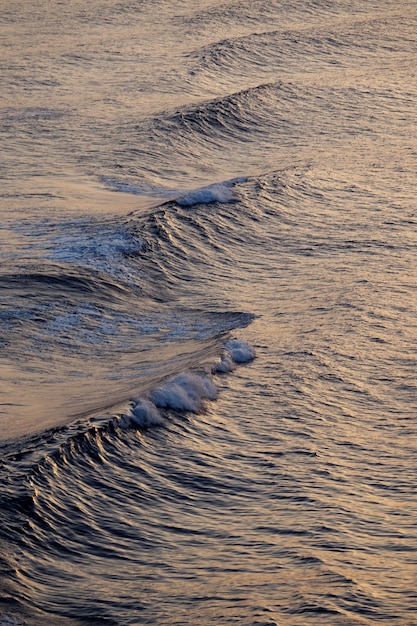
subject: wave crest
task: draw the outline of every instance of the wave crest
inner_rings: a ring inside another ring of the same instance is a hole
[[[150,398],[157,407],[188,411],[198,413],[202,408],[203,399],[215,400],[218,392],[217,388],[210,377],[192,373],[193,372],[184,372],[175,377],[156,389],[151,393]]]

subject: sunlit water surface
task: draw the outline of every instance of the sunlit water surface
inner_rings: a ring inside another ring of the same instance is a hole
[[[1,488],[0,625],[114,624],[290,626],[417,625],[416,371],[417,361],[416,224],[417,10],[414,2],[213,1],[79,0],[69,3],[20,0],[0,9],[1,108],[0,341],[0,472]]]

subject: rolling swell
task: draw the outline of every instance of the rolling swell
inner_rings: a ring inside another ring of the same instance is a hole
[[[110,561],[123,577],[126,565],[132,557],[132,550],[143,554],[135,565],[147,569],[149,550],[163,545],[164,539],[157,539],[151,528],[158,522],[151,517],[148,529],[138,527],[137,519],[154,499],[154,469],[143,454],[147,446],[140,430],[163,426],[168,431],[182,429],[181,419],[187,421],[187,412],[202,412],[205,401],[216,399],[217,389],[209,374],[185,372],[168,380],[152,390],[148,399],[139,399],[117,414],[100,417],[100,424],[92,424],[86,429],[85,420],[3,447],[3,462],[0,470],[9,485],[0,496],[4,522],[0,532],[0,537],[17,545],[21,556],[14,561],[5,550],[0,560],[0,567],[8,573],[9,585],[2,603],[9,609],[25,616],[25,607],[45,611],[67,618],[87,619],[89,623],[112,622],[110,616],[115,610],[118,595],[107,596],[108,612],[104,604],[97,610],[101,586],[85,595],[88,577],[98,574],[101,567]],[[235,340],[225,344],[223,360],[212,366],[213,371],[231,371],[220,366],[228,361],[245,362],[254,358],[253,350],[244,342]],[[147,603],[127,596],[122,611],[141,611]],[[77,601],[69,604],[65,588],[68,584],[77,591]],[[203,490],[215,491],[219,488],[207,477]],[[106,513],[117,502],[118,513],[115,518]],[[176,477],[173,475],[173,498],[177,497]],[[7,606],[13,596],[20,599]],[[162,527],[163,534],[170,529]]]
[[[176,201],[105,224],[93,222],[55,223],[38,234],[26,225],[26,238],[35,243],[36,254],[52,260],[23,265],[19,274],[4,271],[0,283],[3,296],[1,316],[6,328],[5,343],[16,365],[5,382],[10,402],[0,406],[12,437],[2,443],[2,524],[0,539],[14,543],[16,556],[4,552],[1,565],[9,580],[3,603],[9,616],[16,613],[30,624],[37,611],[58,614],[63,618],[111,623],[118,595],[97,611],[101,588],[91,589],[88,579],[109,561],[122,570],[140,546],[141,566],[146,568],[148,552],[154,544],[152,519],[148,530],[138,528],[134,518],[141,517],[152,496],[154,468],[141,456],[146,440],[159,437],[157,427],[180,434],[193,414],[200,412],[218,395],[213,377],[232,370],[235,363],[253,359],[253,351],[240,341],[224,343],[232,330],[249,325],[254,315],[235,311],[223,292],[219,293],[217,271],[225,272],[234,259],[233,246],[243,244],[236,221],[240,185],[246,184],[242,178],[180,194]],[[141,611],[142,605],[134,595],[125,604],[125,611]],[[106,517],[110,502],[117,503],[120,517],[117,522]],[[13,394],[14,378],[25,379],[26,398],[20,388]],[[67,585],[72,587],[79,600],[68,604]],[[207,476],[203,488],[213,490],[220,488]],[[195,276],[186,276],[186,267],[195,260]],[[205,284],[200,299],[191,296]],[[250,220],[248,211],[243,213],[240,221]],[[19,429],[14,433],[11,420],[18,422]],[[132,493],[137,504],[131,509]],[[31,357],[29,369],[26,364],[28,353]],[[90,588],[88,596],[81,591]]]
[[[17,3],[1,26],[8,51],[16,52],[5,69],[8,106],[0,117],[7,142],[5,217],[0,234],[4,287],[1,413],[1,559],[0,626],[61,623],[65,620],[104,623],[287,625],[411,624],[415,615],[415,494],[413,489],[415,402],[415,139],[409,129],[415,126],[415,10],[410,3],[308,0],[159,2],[81,2],[55,6],[45,1]],[[260,316],[243,334],[256,345],[259,357],[248,367],[237,367],[252,351],[230,334],[252,321],[250,312]],[[98,179],[130,196],[93,188]]]
[[[251,141],[244,133],[264,132],[263,127],[266,112],[275,105],[274,97],[283,84],[279,83],[263,84],[222,97],[205,102],[200,105],[195,105],[188,107],[169,115],[154,120],[153,127],[157,133],[166,134],[173,130],[183,138],[184,136],[196,134],[207,141],[228,141],[232,140]],[[253,141],[257,140],[255,135]]]
[[[310,28],[308,21],[302,30],[271,29],[261,32],[257,31],[237,37],[229,37],[219,41],[212,42],[188,54],[188,67],[193,77],[200,82],[202,87],[212,88],[215,81],[223,87],[236,81],[236,71],[243,72],[246,80],[259,81],[259,77],[269,77],[270,82],[278,76],[291,76],[349,66],[369,62],[388,49],[393,53],[406,51],[412,36],[412,19],[408,25],[401,16],[388,14],[371,19],[358,19],[353,23],[330,22],[325,28],[317,29],[317,25],[312,22]],[[404,42],[404,30],[399,38],[392,27],[394,23],[409,32],[409,37]]]
[[[34,268],[27,268],[16,273],[0,274],[0,289],[2,293],[2,305],[11,293],[11,299],[18,298],[26,299],[41,298],[53,293],[56,298],[70,298],[71,293],[74,298],[87,296],[91,298],[114,300],[121,296],[126,290],[125,286],[112,280],[108,277],[77,268],[54,265],[47,266],[43,263],[42,267]]]
[[[352,56],[356,52],[359,61],[369,60],[370,49],[361,39],[356,43],[348,34],[330,30],[325,34],[306,30],[300,34],[300,30],[288,31],[279,30],[253,33],[235,38],[229,38],[209,44],[189,54],[188,62],[189,72],[202,88],[224,90],[238,83],[236,74],[244,69],[244,74],[249,85],[256,86],[260,81],[273,82],[278,76],[282,80],[294,75],[295,71],[299,73],[316,72],[319,63],[324,70],[346,65],[346,48]]]
[[[289,19],[304,24],[307,16],[317,20],[321,18],[329,19],[338,15],[337,7],[331,2],[321,2],[313,0],[306,2],[293,1],[289,3],[277,2],[266,2],[262,0],[254,5],[250,5],[227,1],[204,9],[199,8],[186,15],[176,18],[181,24],[185,24],[197,32],[204,32],[208,23],[212,29],[215,24],[216,32],[221,31],[238,30],[240,26],[244,31],[253,30],[262,25],[267,24],[277,25],[281,23],[280,15],[283,11]]]
[[[164,225],[161,216],[173,214],[180,209],[180,204],[169,203],[127,218],[103,221],[81,220],[42,225],[39,233],[26,223],[23,233],[40,261],[23,265],[18,274],[5,270],[0,278],[3,357],[14,363],[4,371],[5,390],[9,401],[1,406],[6,431],[11,435],[23,435],[72,421],[78,417],[104,414],[113,407],[128,404],[132,398],[157,386],[159,381],[184,369],[199,367],[219,353],[225,333],[250,323],[252,315],[240,312],[225,298],[211,300],[210,294],[190,306],[190,294],[182,287],[188,285],[186,263],[193,254],[193,245],[187,244],[187,238],[199,224],[184,212],[181,224],[169,218]],[[202,230],[198,245],[200,278],[196,286],[204,282],[220,259],[216,260],[219,249],[212,246]],[[210,202],[234,200],[233,181],[192,195],[184,195],[177,202],[189,205],[209,197]],[[24,394],[14,383],[19,378],[25,381]],[[177,245],[179,227],[182,239],[181,245]],[[31,360],[31,368],[26,367],[28,354]]]
[[[313,85],[275,80],[169,112],[137,125],[132,130],[136,145],[126,151],[135,162],[147,155],[147,171],[139,173],[147,179],[158,172],[168,184],[174,180],[184,183],[183,173],[172,166],[178,154],[182,163],[192,165],[199,161],[206,174],[204,180],[210,179],[211,165],[214,159],[217,168],[224,168],[226,177],[254,176],[276,169],[277,163],[269,157],[278,149],[282,155],[280,166],[317,160],[317,150],[313,139],[319,134],[322,140],[321,152],[328,154],[344,146],[359,134],[366,140],[378,139],[385,128],[385,114],[388,106],[395,113],[402,113],[412,125],[415,117],[408,98],[401,94],[396,95],[375,77],[372,83],[365,82],[359,74],[356,81],[350,83]],[[193,183],[197,186],[203,183],[197,179]]]

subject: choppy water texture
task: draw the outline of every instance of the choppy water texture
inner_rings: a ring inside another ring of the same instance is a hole
[[[1,107],[0,360],[0,625],[113,624],[292,626],[417,625],[416,371],[417,355],[417,139],[417,8],[415,2],[340,0],[249,1],[17,0],[0,8]]]

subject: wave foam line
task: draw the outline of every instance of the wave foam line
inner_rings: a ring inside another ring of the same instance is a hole
[[[166,198],[164,203],[173,202],[183,207],[189,207],[198,204],[207,204],[216,202],[221,203],[233,202],[238,200],[233,188],[236,184],[245,182],[249,179],[246,177],[237,177],[226,181],[213,183],[196,189],[183,192],[179,190],[156,188],[155,187],[149,188],[145,186],[135,185],[107,179],[106,184],[117,191],[127,192],[136,195],[150,195],[157,197]]]
[[[216,400],[218,391],[217,387],[209,377],[196,374],[189,372],[184,372],[175,377],[153,391],[150,396],[151,401],[158,407],[163,408],[169,408],[197,413],[202,409],[202,403],[204,399]]]
[[[231,339],[226,342],[225,346],[226,354],[228,354],[233,362],[238,363],[245,363],[250,361],[255,358],[255,352],[252,346],[248,343],[242,340],[236,339]]]
[[[215,183],[189,192],[176,199],[176,203],[181,206],[186,207],[192,206],[198,204],[207,204],[215,202],[224,203],[232,202],[238,200],[233,188],[235,184],[248,181],[246,177],[239,177],[220,183]]]
[[[121,425],[126,427],[130,424],[143,428],[149,428],[153,426],[162,426],[165,421],[159,409],[170,409],[187,412],[198,413],[202,410],[204,399],[215,400],[218,394],[217,387],[209,375],[190,372],[183,372],[155,389],[150,393],[148,398],[140,398],[131,409],[129,415],[122,418]],[[255,356],[255,351],[247,342],[236,339],[230,339],[225,344],[223,353],[220,359],[212,368],[212,373],[227,373],[233,371],[236,363],[243,363],[251,361]]]

